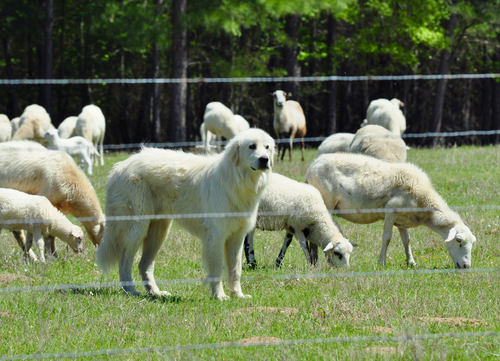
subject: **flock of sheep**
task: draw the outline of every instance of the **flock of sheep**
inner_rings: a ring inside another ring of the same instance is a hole
[[[395,225],[401,234],[408,265],[415,265],[410,246],[409,228],[425,225],[442,236],[456,268],[471,268],[471,251],[476,238],[456,213],[451,210],[435,190],[425,173],[414,165],[405,163],[407,147],[401,137],[407,126],[400,107],[404,104],[397,99],[379,99],[371,102],[361,127],[355,134],[338,133],[326,138],[318,148],[318,156],[308,168],[304,184],[272,172],[266,180],[267,186],[259,197],[258,208],[259,214],[251,227],[272,231],[286,231],[284,242],[276,262],[278,266],[282,264],[286,250],[295,235],[309,264],[316,264],[320,246],[332,266],[348,266],[355,244],[346,239],[331,214],[335,209],[343,219],[356,223],[365,224],[383,220],[384,228],[379,263],[385,265],[387,249]],[[21,116],[10,121],[0,114],[0,227],[11,230],[23,251],[26,259],[38,259],[31,249],[32,242],[39,248],[41,261],[45,260],[45,250],[56,256],[55,237],[60,238],[76,252],[82,251],[83,232],[63,215],[71,214],[80,219],[94,245],[99,246],[106,233],[119,232],[117,227],[108,229],[98,198],[90,182],[70,155],[77,155],[81,164],[92,175],[92,163],[103,165],[103,142],[105,131],[105,117],[96,105],[86,105],[78,117],[69,117],[55,130],[48,114],[40,105],[29,105]],[[287,148],[291,162],[293,139],[302,137],[302,160],[304,160],[304,137],[307,131],[304,113],[299,103],[285,98],[287,94],[280,90],[271,94],[274,104],[273,126],[278,143],[277,161],[282,161]],[[218,101],[207,104],[200,132],[205,153],[214,138],[231,140],[251,128],[247,121]],[[244,249],[247,261],[253,268],[256,264],[253,243],[253,230],[245,236]],[[154,254],[142,273],[144,279],[153,282]],[[117,184],[113,191],[108,181],[107,196],[111,190],[116,198],[129,196]],[[131,281],[130,270],[133,254],[124,271],[120,270],[121,281]],[[98,248],[98,263],[107,269],[106,261]],[[213,288],[214,297],[223,299],[220,285]],[[266,156],[260,156],[256,168],[265,168],[261,163]],[[149,293],[161,294],[155,283]],[[106,215],[115,214],[113,210],[106,203]],[[239,165],[239,153],[230,157]],[[147,157],[137,158],[145,164]],[[114,177],[120,168],[115,165]],[[133,286],[125,289],[135,293]],[[152,192],[141,188],[145,195]],[[133,185],[140,180],[131,180]]]

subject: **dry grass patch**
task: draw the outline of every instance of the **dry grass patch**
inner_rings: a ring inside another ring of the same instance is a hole
[[[230,314],[235,315],[247,314],[249,313],[260,312],[279,313],[283,314],[290,315],[298,313],[298,309],[294,308],[272,307],[251,307],[247,308],[244,308],[236,309],[230,312]]]
[[[12,318],[13,316],[13,314],[9,312],[4,310],[0,310],[0,317],[8,318]]]
[[[282,341],[282,339],[274,337],[265,337],[253,336],[255,337],[246,338],[239,341],[237,342],[244,343],[251,343],[264,342],[269,343]]]
[[[35,280],[32,278],[27,276],[16,274],[0,274],[0,283],[8,285],[14,281],[19,280],[25,282],[32,282]]]
[[[376,354],[387,355],[392,355],[397,354],[397,348],[395,347],[390,347],[386,346],[388,347],[369,347],[365,349],[365,352],[376,355]]]
[[[459,327],[463,324],[474,326],[492,326],[491,324],[475,319],[471,319],[460,317],[452,317],[448,318],[436,317],[415,317],[413,318],[424,322],[445,323],[454,326]]]
[[[381,333],[392,334],[393,332],[392,328],[380,326],[363,326],[365,327],[361,327],[365,330],[373,331],[379,333]]]

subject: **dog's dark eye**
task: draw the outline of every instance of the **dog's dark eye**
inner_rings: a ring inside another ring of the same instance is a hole
[[[256,149],[256,144],[252,144],[248,147],[253,150],[254,149]]]
[[[266,149],[269,149],[269,145],[266,145]]]

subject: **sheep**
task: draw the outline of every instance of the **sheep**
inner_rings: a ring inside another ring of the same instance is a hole
[[[391,100],[381,98],[371,102],[367,110],[366,118],[361,125],[362,127],[368,124],[376,124],[384,127],[396,135],[400,136],[406,131],[406,120],[400,108],[404,103],[395,98]]]
[[[366,224],[384,220],[384,229],[381,252],[378,262],[385,266],[387,249],[392,235],[392,227],[396,226],[400,232],[404,246],[408,265],[416,266],[411,252],[408,228],[425,225],[443,237],[447,248],[456,268],[471,268],[471,251],[476,238],[462,221],[459,215],[452,211],[433,187],[427,175],[417,166],[406,163],[390,163],[364,155],[347,153],[338,154],[325,154],[317,158],[311,165],[306,174],[306,182],[316,187],[320,192],[328,209],[337,210],[385,209],[386,211],[364,213],[358,212],[339,213],[339,216],[354,223]],[[407,209],[399,211],[398,208],[424,208],[425,211]]]
[[[269,184],[259,204],[259,212],[256,227],[262,230],[275,231],[286,230],[286,234],[281,252],[275,262],[277,266],[281,266],[287,249],[291,242],[294,234],[299,241],[307,260],[311,264],[315,264],[317,260],[317,246],[322,248],[331,266],[349,266],[350,255],[355,245],[344,238],[338,226],[334,221],[327,209],[318,190],[307,184],[301,183],[274,172],[270,178]],[[244,249],[248,264],[253,268],[256,266],[253,244],[254,229],[245,237]]]
[[[336,133],[331,135],[325,139],[323,141],[318,148],[318,156],[322,154],[328,153],[349,152],[349,147],[354,137],[354,133]]]
[[[73,136],[77,136],[74,134],[77,120],[78,120],[78,117],[74,116],[70,116],[65,119],[58,127],[59,135],[60,138],[65,139],[69,138]]]
[[[58,237],[69,245],[76,254],[83,250],[82,242],[84,235],[80,227],[74,225],[43,196],[33,195],[28,194],[12,189],[0,188],[0,229],[8,229],[12,231],[27,230],[29,233],[24,250],[25,259],[27,259],[33,240],[33,238],[40,253],[40,261],[45,262],[43,237],[46,236]]]
[[[212,133],[220,140],[222,136],[228,140],[233,138],[239,133],[250,128],[249,124],[244,118],[239,115],[234,115],[230,109],[220,102],[210,102],[206,107],[204,115],[204,120],[203,125],[205,129],[205,135],[202,139],[204,138],[205,146],[205,153],[207,150],[209,145],[208,132]],[[218,149],[220,152],[220,144],[218,144]]]
[[[351,153],[368,155],[389,162],[406,162],[406,145],[402,138],[398,135],[396,135],[382,126],[370,124],[358,130],[355,134],[350,146],[349,151]]]
[[[19,127],[20,117],[16,117],[12,119],[11,122],[12,131],[11,136],[13,136],[18,129]]]
[[[2,114],[0,114],[0,142],[6,142],[10,140],[12,136],[12,127],[11,123],[6,115]]]
[[[106,128],[106,123],[105,118],[100,108],[95,105],[87,105],[82,110],[78,117],[73,135],[76,136],[81,136],[90,142],[94,144],[96,149],[99,147],[100,161],[100,165],[104,166],[103,149],[103,145]],[[97,166],[98,162],[98,158],[95,154],[93,158]]]
[[[82,219],[81,223],[85,228],[91,241],[95,245],[99,245],[103,235],[105,224],[105,218],[98,198],[93,187],[85,175],[68,154],[53,150],[49,150],[34,142],[24,141],[12,141],[5,143],[0,143],[0,187],[16,189],[31,194],[42,195],[48,198],[51,203],[65,215],[69,214]]]
[[[73,155],[77,155],[79,159],[79,163],[84,162],[88,174],[92,176],[92,165],[91,156],[99,154],[94,145],[81,136],[76,136],[66,139],[61,139],[58,133],[58,129],[48,129],[43,138],[43,139],[49,142],[48,148],[61,151]]]
[[[298,102],[291,100],[286,101],[286,94],[283,90],[278,90],[271,94],[270,94],[273,98],[274,116],[273,127],[278,141],[278,161],[282,160],[286,151],[286,148],[284,143],[279,142],[279,139],[284,138],[289,138],[289,142],[288,146],[289,152],[289,159],[292,160],[292,156],[293,140],[296,138],[302,138],[302,161],[304,161],[305,145],[303,139],[307,132],[305,116],[301,106]],[[280,160],[279,154],[281,149],[283,149]]]
[[[34,140],[38,142],[41,142],[43,136],[48,129],[53,127],[50,117],[46,110],[41,105],[33,104],[27,107],[26,107],[19,120],[19,127],[12,137],[12,140]]]
[[[217,140],[217,136],[211,132],[205,130],[205,123],[203,122],[200,126],[200,133],[202,144],[201,146],[196,146],[197,148],[201,148],[205,149],[205,143],[207,143],[209,147],[216,147],[209,144],[212,140],[216,141]]]

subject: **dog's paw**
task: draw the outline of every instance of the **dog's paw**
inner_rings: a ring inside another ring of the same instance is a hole
[[[220,301],[225,301],[230,299],[230,297],[225,294],[221,294],[223,295],[214,295],[214,298]]]

